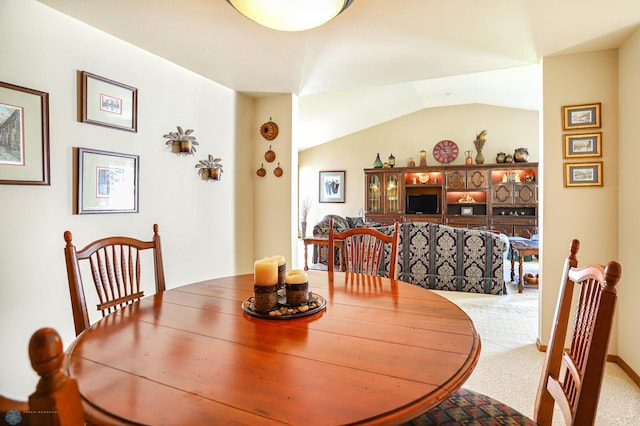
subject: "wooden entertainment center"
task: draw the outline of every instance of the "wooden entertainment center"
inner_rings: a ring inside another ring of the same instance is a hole
[[[538,204],[537,191],[538,163],[522,162],[501,164],[442,166],[407,168],[379,168],[365,169],[365,213],[367,221],[385,223],[416,221],[439,223],[457,227],[497,230],[509,236],[519,236],[527,233],[531,235],[537,233],[538,217]]]

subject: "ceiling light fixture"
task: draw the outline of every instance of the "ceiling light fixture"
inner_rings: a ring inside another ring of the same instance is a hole
[[[289,0],[228,0],[226,1],[242,14],[261,25],[281,31],[302,31],[317,27],[324,24],[334,18],[352,4],[354,0],[315,0],[311,1]]]

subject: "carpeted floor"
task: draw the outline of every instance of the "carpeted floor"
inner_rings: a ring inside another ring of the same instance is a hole
[[[522,294],[517,293],[517,288],[514,283],[509,283],[509,293],[504,296],[481,295],[457,292],[438,291],[438,293],[460,306],[472,319],[482,339],[482,348],[478,365],[464,387],[489,395],[532,417],[537,389],[545,353],[538,351],[535,344],[538,333],[538,289],[525,288]],[[603,426],[621,426],[640,425],[640,389],[615,363],[607,363],[597,417],[596,424]],[[554,425],[565,425],[560,411],[555,409]],[[536,272],[537,262],[525,262],[525,272]],[[505,277],[509,277],[509,270],[505,270]]]

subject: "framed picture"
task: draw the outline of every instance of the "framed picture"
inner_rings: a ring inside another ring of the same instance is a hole
[[[109,127],[133,132],[137,132],[137,89],[133,87],[98,76],[85,71],[81,71],[81,121],[87,123]]]
[[[50,185],[49,128],[49,97],[48,93],[0,82],[0,184],[29,185]]]
[[[470,216],[468,215],[473,215],[473,207],[461,207],[461,215]]]
[[[593,162],[591,163],[565,163],[564,183],[566,187],[589,186],[602,186],[603,182],[602,175],[603,162]]]
[[[601,103],[595,103],[593,104],[589,104],[573,106],[563,106],[563,130],[581,129],[588,128],[601,128],[601,111],[600,113]]]
[[[345,171],[319,171],[319,203],[345,203]]]
[[[138,188],[139,174],[139,156],[112,152],[81,148],[77,148],[78,158],[77,214],[106,213],[137,213],[139,194]]]
[[[601,147],[602,133],[593,133],[587,134],[564,135],[564,159],[586,157],[600,157],[602,154]]]

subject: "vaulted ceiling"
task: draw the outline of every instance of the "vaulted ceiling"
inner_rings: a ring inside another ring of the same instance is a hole
[[[326,25],[304,32],[281,32],[262,27],[241,15],[224,0],[37,0],[44,4],[234,90],[256,96],[290,92],[299,96],[299,122],[297,126],[301,150],[425,108],[446,105],[477,103],[536,110],[539,102],[539,61],[546,56],[618,47],[640,24],[640,0],[486,0],[481,2],[466,0],[357,0],[344,12]]]

